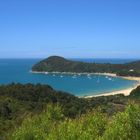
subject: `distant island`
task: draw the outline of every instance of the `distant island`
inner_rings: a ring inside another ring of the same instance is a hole
[[[119,76],[132,76],[139,77],[140,75],[140,61],[136,61],[128,63],[122,64],[114,64],[106,63],[102,64],[98,63],[91,63],[75,61],[69,60],[59,56],[52,56],[39,62],[32,67],[32,71],[35,72],[64,72],[81,73],[113,73]]]

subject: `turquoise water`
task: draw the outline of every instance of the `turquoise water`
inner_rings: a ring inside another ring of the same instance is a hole
[[[70,75],[54,74],[56,75],[50,74],[46,74],[48,75],[42,74],[34,74],[29,72],[31,69],[32,65],[33,65],[40,60],[38,59],[0,59],[0,84],[8,84],[12,82],[27,83],[38,83],[47,84],[51,85],[54,89],[59,90],[65,91],[73,94],[77,96],[83,96],[99,94],[116,90],[124,89],[134,85],[136,83],[135,81],[131,81],[120,78],[116,78],[103,76],[97,75]]]

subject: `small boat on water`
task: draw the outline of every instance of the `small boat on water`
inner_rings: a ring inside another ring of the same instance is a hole
[[[97,83],[101,82],[100,81],[100,80],[98,75]]]
[[[48,74],[48,72],[45,72],[45,74]]]
[[[74,79],[78,77],[75,75],[71,77]]]
[[[88,78],[91,74],[87,74]]]
[[[88,78],[88,79],[92,79],[89,75]]]
[[[109,78],[107,79],[111,81],[112,79],[113,78]]]

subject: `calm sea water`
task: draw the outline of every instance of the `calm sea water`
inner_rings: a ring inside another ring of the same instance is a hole
[[[116,78],[103,76],[97,75],[68,75],[54,74],[56,75],[50,74],[46,74],[48,75],[42,74],[35,74],[28,72],[30,71],[32,66],[39,61],[41,60],[39,59],[0,59],[0,84],[8,84],[13,82],[18,83],[16,82],[25,83],[38,83],[47,84],[51,85],[54,89],[59,90],[65,91],[73,94],[77,96],[82,96],[100,94],[106,92],[110,92],[114,90],[118,90],[127,88],[128,87],[132,86],[137,82],[133,81],[125,80],[120,78]],[[134,60],[110,60],[112,59],[102,61],[98,59],[94,60],[94,61],[90,59],[82,59],[83,60],[81,61],[90,62],[97,62],[104,63],[108,62],[115,63],[123,63],[132,61]],[[82,60],[80,59],[78,59],[78,60]]]

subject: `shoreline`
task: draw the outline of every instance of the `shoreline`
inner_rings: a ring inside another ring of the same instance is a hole
[[[67,74],[65,75],[69,74],[67,75],[71,74],[69,75],[75,75],[73,74],[80,75],[78,74],[83,75],[90,75],[88,74],[93,75],[100,75],[114,77],[123,78],[124,79],[136,81],[140,82],[140,77],[125,76],[118,76],[114,73],[93,73],[85,72],[81,73],[75,72],[56,72],[58,71],[49,72],[45,71],[47,72],[43,71],[41,72],[35,71],[31,71],[33,70],[29,71],[30,73],[39,74]]]
[[[132,87],[126,88],[126,89],[111,91],[113,92],[107,92],[96,95],[90,95],[83,98],[87,98],[98,97],[104,96],[108,96],[121,94],[125,96],[129,96],[132,90],[135,90],[133,89],[138,88],[136,87],[140,85],[140,82],[138,83]]]
[[[125,96],[129,96],[132,90],[133,90],[139,86],[140,84],[140,77],[123,76],[117,76],[116,74],[112,73],[87,73],[89,72],[82,73],[66,72],[44,72],[30,71],[32,73],[48,74],[68,74],[72,75],[76,74],[80,75],[78,74],[83,75],[89,75],[87,74],[94,75],[101,75],[105,76],[116,77],[125,79],[134,81],[138,81],[137,82],[134,86],[126,88],[127,89],[117,90],[110,92],[103,93],[96,95],[83,96],[83,98],[90,98],[94,97],[107,96],[113,95],[122,94]]]

